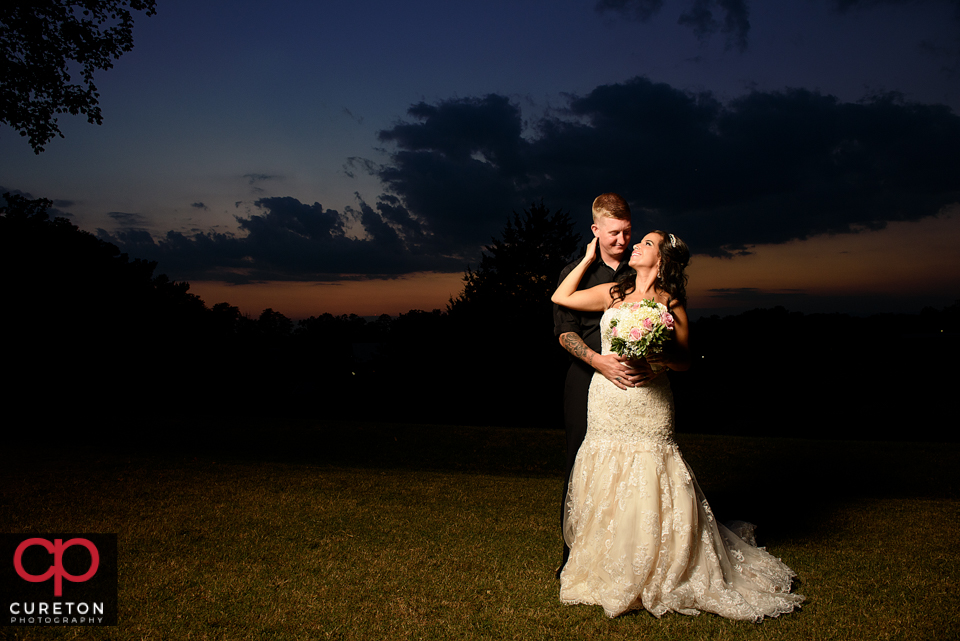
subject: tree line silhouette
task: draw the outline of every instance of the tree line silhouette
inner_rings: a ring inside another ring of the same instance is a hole
[[[509,219],[501,237],[487,247],[477,270],[466,269],[463,290],[443,311],[412,310],[396,317],[322,314],[295,322],[269,307],[254,319],[224,301],[209,307],[185,284],[155,273],[156,263],[132,258],[62,218],[49,218],[49,200],[6,194],[0,212],[0,282],[7,305],[2,327],[7,341],[7,404],[62,430],[76,429],[76,418],[97,418],[90,435],[115,436],[136,431],[137,416],[223,415],[561,427],[562,383],[568,358],[553,335],[549,298],[562,267],[574,258],[582,243],[567,214],[536,204]],[[841,314],[802,314],[778,308],[696,320],[691,329],[695,363],[689,372],[670,375],[677,399],[679,431],[804,437],[957,439],[917,429],[944,408],[954,386],[960,302],[944,309],[858,318]]]

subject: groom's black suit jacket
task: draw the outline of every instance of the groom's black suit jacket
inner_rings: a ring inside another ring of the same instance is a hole
[[[566,378],[564,392],[564,418],[567,446],[567,456],[561,515],[564,513],[568,484],[577,453],[585,435],[587,424],[587,396],[594,369],[579,359],[571,356],[571,362]],[[602,313],[594,312],[579,312],[554,304],[554,332],[557,337],[564,333],[571,332],[578,334],[587,346],[600,354],[601,349],[600,324]],[[628,255],[615,271],[598,258],[588,267],[577,289],[582,290],[601,284],[614,282],[628,267]],[[569,265],[561,272],[558,284],[579,264],[579,259]],[[564,546],[564,562],[568,551]]]

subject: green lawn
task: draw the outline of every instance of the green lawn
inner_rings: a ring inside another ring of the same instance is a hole
[[[609,620],[599,607],[561,606],[553,573],[559,557],[558,519],[563,435],[554,431],[276,421],[188,423],[146,420],[125,444],[103,447],[88,443],[57,449],[38,443],[5,449],[0,459],[0,532],[88,531],[120,534],[120,626],[99,628],[0,627],[1,638],[184,639],[868,639],[957,639],[960,620],[960,444],[864,443],[680,435],[680,445],[720,519],[735,518],[757,522],[760,542],[798,572],[808,601],[800,612],[758,624],[731,622],[712,615],[653,617],[644,611]]]

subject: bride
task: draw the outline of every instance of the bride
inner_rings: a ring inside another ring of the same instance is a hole
[[[601,323],[604,354],[610,352],[610,326],[623,304],[650,299],[665,306],[674,318],[673,338],[661,354],[646,357],[656,373],[646,385],[623,390],[599,375],[592,378],[588,403],[588,429],[571,475],[564,521],[564,537],[572,552],[561,574],[561,602],[601,605],[609,617],[643,607],[658,617],[670,611],[693,615],[705,611],[738,620],[756,620],[793,611],[805,598],[789,592],[795,572],[769,553],[748,543],[717,521],[674,440],[674,405],[666,370],[686,370],[690,365],[688,320],[684,309],[688,247],[675,235],[657,231],[647,234],[634,248],[628,265],[633,268],[616,283],[576,291],[582,275],[596,256],[596,238],[588,247],[586,256],[558,287],[552,302],[575,310],[604,312]]]

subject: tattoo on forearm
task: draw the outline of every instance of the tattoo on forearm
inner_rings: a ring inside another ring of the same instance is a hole
[[[592,366],[593,357],[596,353],[585,344],[579,335],[573,332],[568,332],[561,335],[562,345],[568,352],[577,358]]]

